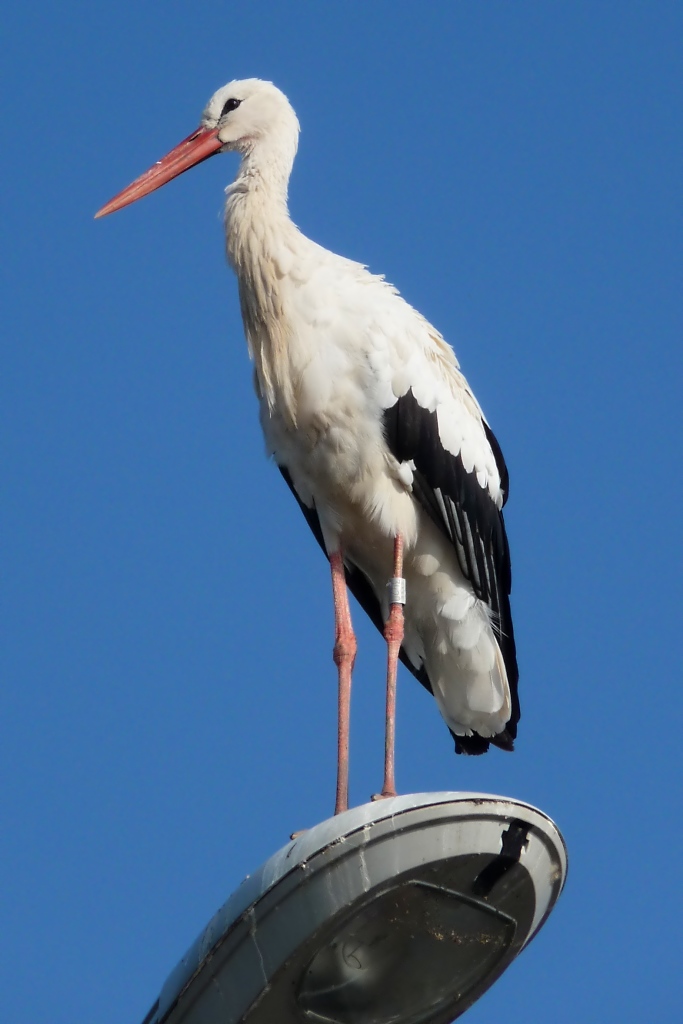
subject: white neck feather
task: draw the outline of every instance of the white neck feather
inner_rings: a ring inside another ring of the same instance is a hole
[[[227,257],[237,276],[242,314],[250,355],[254,359],[259,387],[271,410],[276,405],[295,424],[296,412],[288,356],[290,329],[283,295],[282,280],[290,268],[297,244],[303,237],[290,219],[287,204],[287,188],[297,146],[296,133],[281,131],[246,147],[236,180],[228,187],[225,214]]]

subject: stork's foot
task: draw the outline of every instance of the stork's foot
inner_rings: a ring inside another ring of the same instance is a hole
[[[370,797],[372,802],[377,802],[385,799],[389,799],[397,796],[396,790],[389,792],[385,792],[374,794]]]
[[[298,838],[304,834],[309,830],[307,829],[302,829],[292,833],[290,836],[290,840],[294,840]]]

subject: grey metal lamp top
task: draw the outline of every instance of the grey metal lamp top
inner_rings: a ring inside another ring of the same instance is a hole
[[[510,798],[473,793],[434,793],[402,796],[356,807],[299,835],[248,876],[215,915],[168,978],[144,1024],[294,1024],[298,1022],[341,1024],[445,1024],[461,1014],[502,972],[541,927],[562,890],[568,865],[562,836],[549,818],[530,805]]]

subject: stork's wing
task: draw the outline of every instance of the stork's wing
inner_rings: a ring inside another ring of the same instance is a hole
[[[493,625],[505,663],[512,700],[512,714],[506,730],[490,741],[497,745],[511,749],[519,716],[519,705],[517,692],[518,672],[509,598],[511,587],[510,555],[501,508],[507,495],[508,474],[499,445],[483,418],[472,427],[481,428],[482,465],[475,463],[467,470],[460,450],[452,452],[443,440],[438,406],[431,411],[421,405],[410,389],[384,412],[384,431],[388,447],[398,462],[414,464],[412,494],[454,546],[461,570],[479,599],[487,603],[493,613]],[[501,507],[493,497],[483,465],[484,461],[491,462],[491,455],[495,461],[501,488],[495,488]],[[489,742],[475,737],[457,737],[456,743],[469,753],[480,752],[469,748],[468,740],[474,740],[477,747]],[[444,421],[449,410],[443,410]]]

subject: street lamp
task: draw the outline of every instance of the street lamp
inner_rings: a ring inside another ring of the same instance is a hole
[[[306,831],[270,858],[254,875],[248,877],[215,915],[166,982],[143,1024],[450,1024],[495,981],[543,924],[562,890],[566,873],[566,851],[560,832],[542,812],[514,799],[471,793],[444,793],[402,796],[356,807]]]

